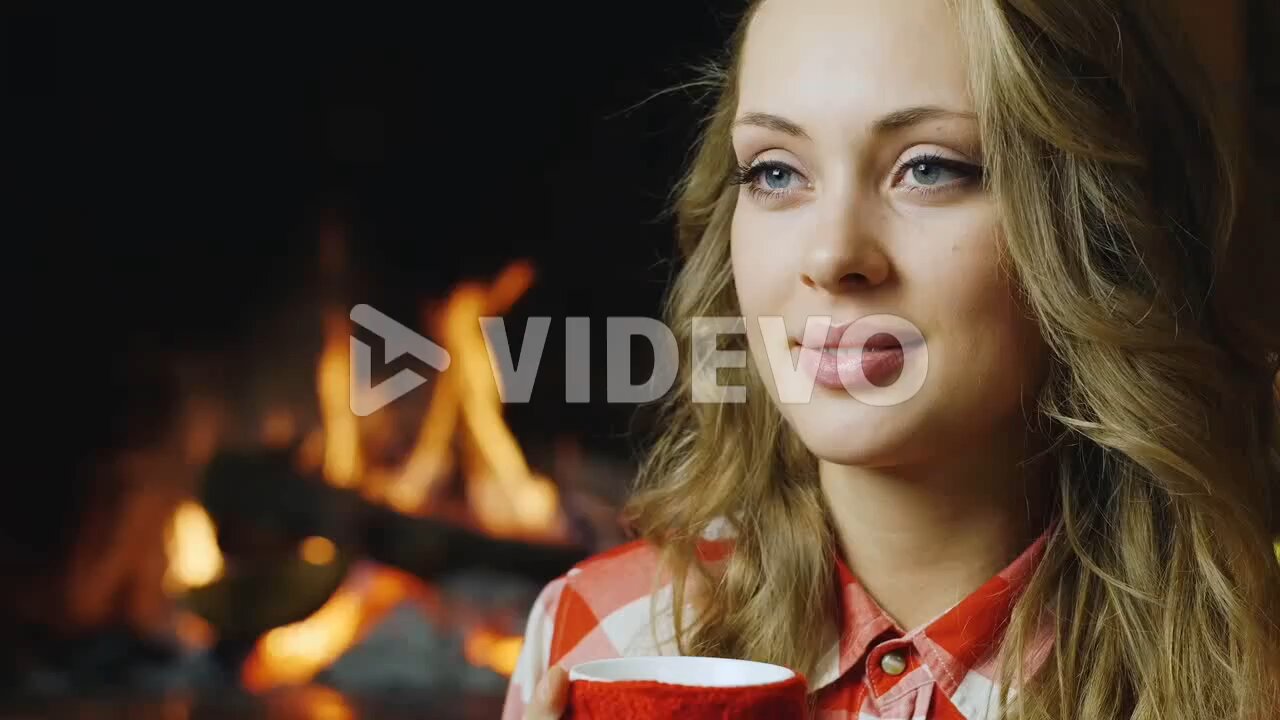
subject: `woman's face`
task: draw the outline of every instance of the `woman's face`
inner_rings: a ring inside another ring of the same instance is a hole
[[[880,466],[919,462],[947,448],[966,447],[1020,420],[1020,397],[1032,397],[1043,377],[1045,353],[1036,327],[1021,307],[999,263],[1000,230],[996,205],[981,186],[982,155],[957,18],[938,0],[769,0],[760,7],[749,29],[741,65],[740,98],[732,139],[742,183],[731,230],[734,279],[754,361],[780,410],[805,442],[821,459],[840,464]]]

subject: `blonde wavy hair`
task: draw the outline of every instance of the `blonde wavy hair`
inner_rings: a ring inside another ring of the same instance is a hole
[[[1275,161],[1260,157],[1245,86],[1216,78],[1165,2],[1136,0],[955,0],[970,58],[971,79],[987,165],[985,176],[1005,226],[1007,265],[1036,315],[1052,354],[1052,372],[1039,397],[1039,412],[1052,436],[1055,530],[1041,564],[1018,603],[1001,643],[1002,688],[1019,687],[1004,712],[1020,718],[1272,718],[1280,704],[1280,568],[1271,545],[1280,533],[1280,479],[1277,375],[1280,326],[1273,215],[1263,191],[1273,184],[1245,181]],[[834,618],[833,537],[813,458],[770,402],[691,403],[693,317],[738,315],[728,247],[737,189],[726,182],[735,166],[729,130],[736,108],[737,61],[754,1],[734,32],[726,57],[690,87],[707,87],[717,96],[674,202],[682,261],[665,310],[682,352],[678,384],[667,403],[626,515],[638,534],[657,545],[674,582],[677,642],[684,654],[734,656],[784,664],[812,675],[825,645],[822,617]],[[713,522],[732,517],[735,547],[725,563],[710,568],[699,557],[698,540]],[[1045,669],[1033,678],[1020,677],[1020,662],[1046,618],[1056,641]],[[692,577],[706,580],[696,621],[685,627],[683,608]],[[758,372],[749,366],[731,381],[747,385],[749,397],[765,398]]]

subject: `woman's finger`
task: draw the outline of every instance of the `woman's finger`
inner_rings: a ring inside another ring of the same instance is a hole
[[[554,665],[548,671],[536,688],[533,700],[526,712],[525,720],[559,720],[564,711],[567,700],[568,680],[567,674],[559,665]]]

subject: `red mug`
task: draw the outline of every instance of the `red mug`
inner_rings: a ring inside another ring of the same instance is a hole
[[[800,720],[808,717],[807,684],[803,676],[785,667],[760,662],[714,657],[648,656],[618,658],[581,663],[571,668],[568,700],[563,718],[577,720],[654,720],[683,719]]]

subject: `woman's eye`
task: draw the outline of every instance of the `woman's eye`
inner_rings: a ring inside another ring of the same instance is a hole
[[[936,164],[932,164],[928,162],[922,162],[913,166],[911,170],[911,179],[918,184],[928,186],[937,184],[950,176],[958,176],[960,174]]]
[[[743,185],[751,192],[770,197],[787,194],[803,183],[803,177],[795,169],[776,161],[763,161],[753,165],[739,167],[732,178],[732,184]]]
[[[933,155],[913,158],[902,165],[896,175],[895,180],[906,183],[906,189],[914,191],[930,191],[967,183],[981,177],[982,171],[979,166]]]
[[[784,190],[788,186],[788,182],[792,177],[793,174],[791,170],[780,166],[771,166],[763,169],[760,173],[767,187],[774,190]]]

